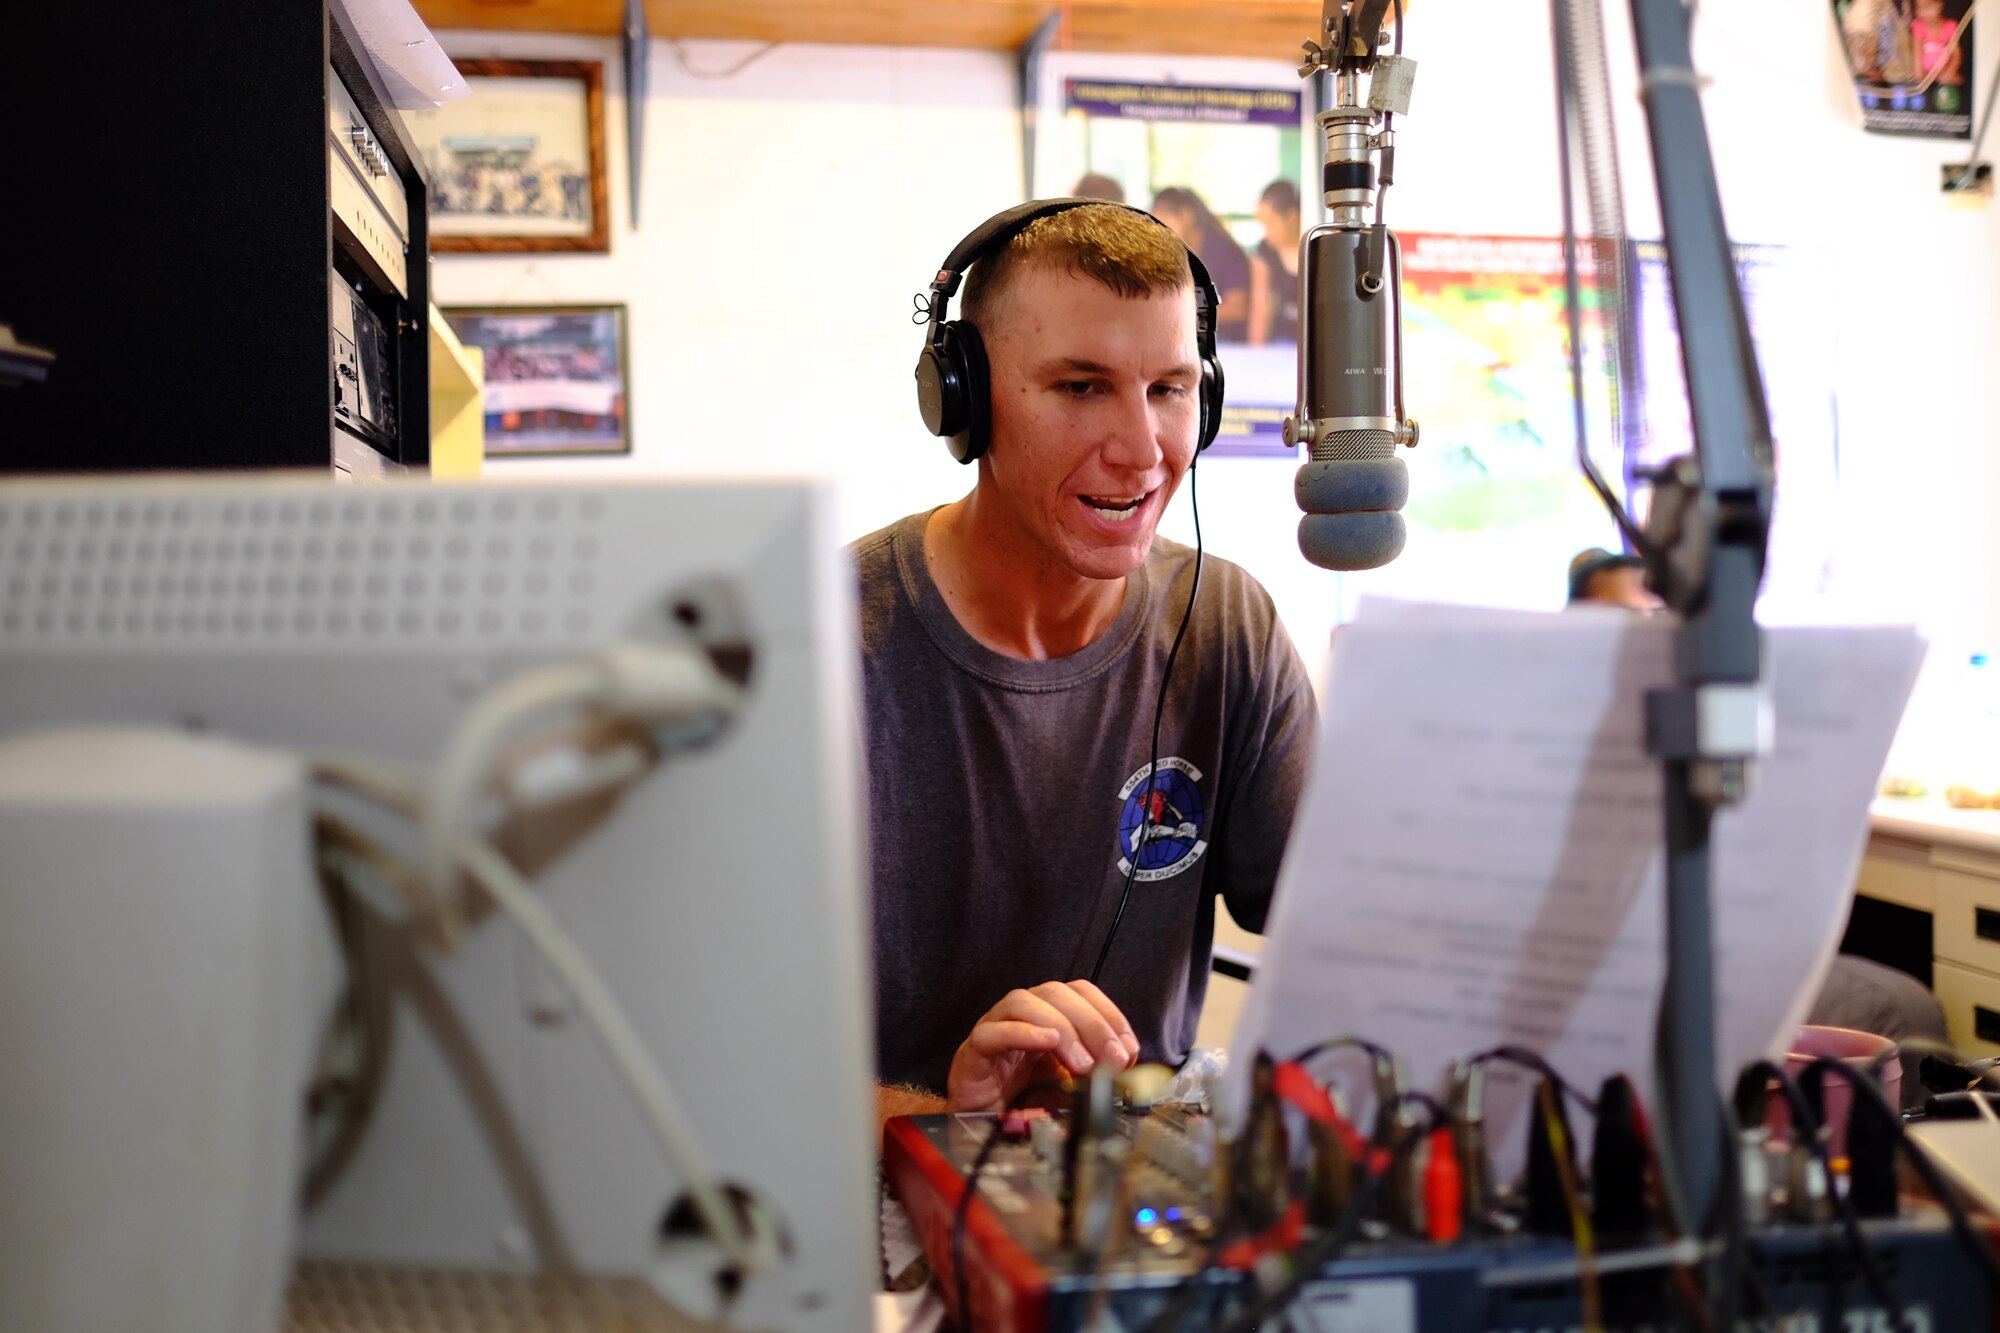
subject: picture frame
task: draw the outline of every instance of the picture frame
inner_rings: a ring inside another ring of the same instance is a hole
[[[483,349],[486,375],[482,392],[486,458],[612,455],[630,454],[632,448],[627,306],[623,303],[449,307],[441,311],[462,343]]]
[[[610,245],[602,63],[591,61],[465,59],[454,62],[470,88],[469,96],[434,109],[405,112],[426,175],[431,250],[436,253],[609,253]]]

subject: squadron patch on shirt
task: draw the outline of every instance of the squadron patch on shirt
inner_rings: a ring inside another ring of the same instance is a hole
[[[1204,839],[1204,808],[1198,786],[1203,774],[1185,759],[1173,756],[1160,758],[1151,783],[1146,782],[1150,766],[1143,765],[1129,777],[1118,793],[1122,803],[1118,829],[1118,873],[1146,883],[1176,876],[1196,863],[1209,845]],[[1137,871],[1131,870],[1136,855]]]

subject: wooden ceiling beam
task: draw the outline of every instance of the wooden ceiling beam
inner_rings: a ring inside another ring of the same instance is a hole
[[[964,47],[1016,52],[1050,13],[1064,7],[1054,0],[645,0],[652,31],[664,37],[871,45]],[[1318,28],[1318,0],[1068,0],[1066,30],[1057,40],[1058,49],[1166,54],[1257,56],[1290,61]],[[417,0],[417,9],[434,29],[497,29],[614,35],[621,30],[621,0]]]

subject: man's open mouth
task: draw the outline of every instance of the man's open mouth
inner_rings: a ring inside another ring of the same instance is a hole
[[[1143,495],[1124,497],[1079,496],[1079,498],[1100,517],[1109,522],[1119,522],[1128,520],[1139,511],[1148,496]]]

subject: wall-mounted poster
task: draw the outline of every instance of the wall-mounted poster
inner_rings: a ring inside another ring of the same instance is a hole
[[[1419,546],[1456,566],[1454,581],[1498,581],[1460,599],[1499,605],[1532,605],[1559,585],[1574,551],[1606,542],[1609,520],[1578,466],[1561,239],[1408,233],[1401,237],[1407,401],[1423,429],[1420,445],[1402,454],[1412,473],[1408,523],[1430,534]],[[1593,455],[1613,478],[1621,472],[1619,442],[1609,437],[1609,384],[1586,383],[1604,396],[1590,405]],[[1585,289],[1584,326],[1587,348],[1600,336],[1596,292]]]
[[[469,95],[436,109],[405,112],[422,161],[429,193],[431,247],[436,252],[605,252],[610,249],[605,168],[602,66],[596,62],[463,60],[455,62],[468,83]]]
[[[1423,427],[1420,445],[1402,454],[1410,469],[1409,545],[1395,563],[1369,576],[1374,592],[1500,606],[1558,605],[1571,556],[1590,546],[1617,547],[1617,532],[1578,468],[1561,238],[1403,234],[1406,398]],[[1838,477],[1829,321],[1811,256],[1783,247],[1738,246],[1739,274],[1772,415],[1779,475],[1765,591],[1801,608],[1828,591]],[[1633,345],[1621,349],[1634,367],[1642,400],[1623,431],[1614,426],[1612,382],[1604,372],[1599,295],[1591,286],[1582,290],[1587,428],[1594,459],[1631,509],[1642,515],[1649,496],[1639,471],[1693,448],[1677,331],[1660,243],[1630,244]]]
[[[1976,0],[1832,0],[1832,7],[1867,130],[1892,134],[1969,138],[1972,126],[1970,79],[1975,66],[1970,15]]]
[[[484,349],[485,379],[483,393],[486,457],[628,453],[631,449],[624,305],[454,308],[443,312],[462,343]]]
[[[1300,231],[1304,85],[1293,75],[1288,86],[1216,82],[1187,83],[1072,75],[1061,78],[1061,124],[1051,133],[1037,187],[1049,194],[1069,193],[1111,199],[1148,209],[1174,229],[1200,257],[1218,288],[1218,346],[1228,388],[1221,432],[1209,455],[1293,455],[1282,439],[1282,421],[1292,410],[1296,393],[1298,305],[1296,264]]]

